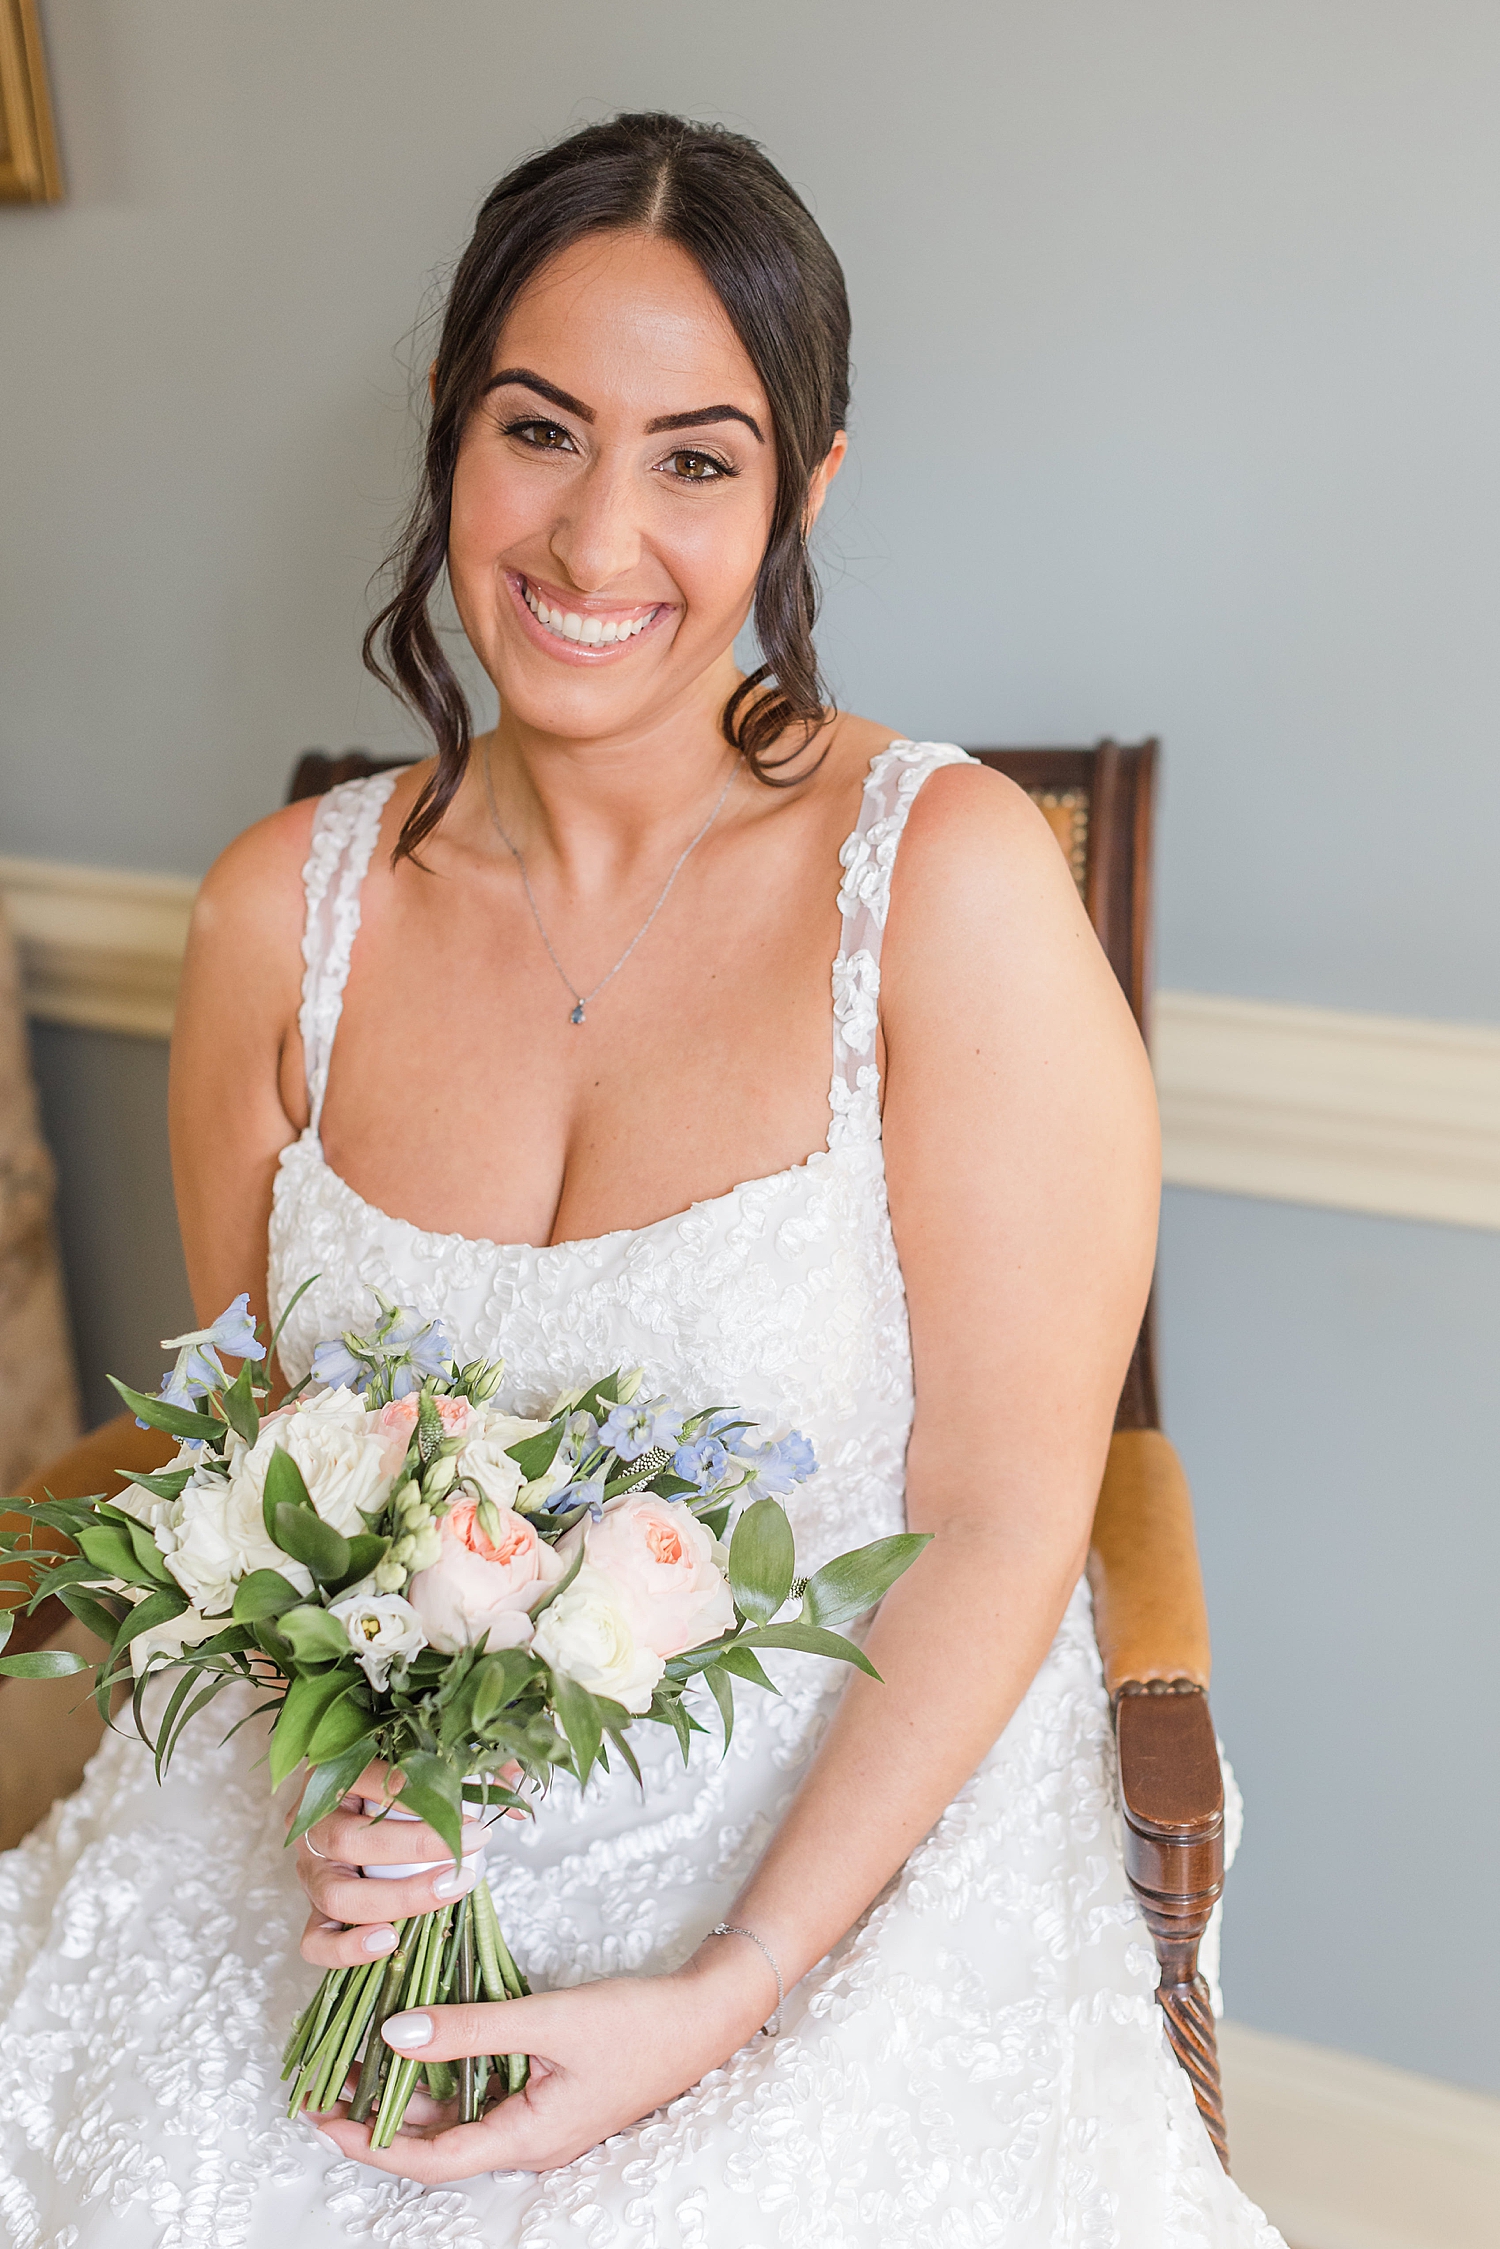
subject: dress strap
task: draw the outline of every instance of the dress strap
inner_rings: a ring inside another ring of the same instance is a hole
[[[857,825],[839,852],[843,876],[838,896],[841,919],[840,948],[833,965],[834,1065],[830,1096],[831,1120],[829,1144],[879,1138],[879,1080],[876,1053],[881,947],[897,850],[913,801],[929,775],[944,766],[975,761],[958,746],[897,740],[875,756],[865,783]]]
[[[309,1135],[318,1137],[334,1038],[339,1023],[354,941],[360,924],[360,891],[379,834],[382,812],[394,789],[399,772],[388,771],[339,784],[322,796],[314,816],[309,852],[303,871],[307,911],[302,946],[304,965],[299,1025],[303,1044],[310,1113]]]

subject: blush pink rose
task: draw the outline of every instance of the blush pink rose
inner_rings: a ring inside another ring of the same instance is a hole
[[[569,1560],[574,1543],[582,1534],[589,1564],[606,1576],[640,1643],[664,1659],[734,1628],[734,1603],[712,1535],[683,1505],[648,1494],[626,1496],[607,1509],[599,1523],[579,1526],[559,1544]]]
[[[386,1441],[385,1467],[387,1475],[394,1475],[404,1459],[417,1424],[419,1407],[418,1394],[412,1391],[402,1398],[386,1404],[376,1417],[376,1429]],[[459,1397],[439,1396],[433,1399],[446,1437],[460,1437],[468,1434],[477,1417],[468,1399]]]
[[[473,1644],[492,1649],[529,1644],[531,1629],[530,1607],[563,1575],[566,1565],[524,1517],[509,1508],[497,1508],[498,1533],[489,1538],[479,1521],[476,1501],[465,1498],[451,1507],[441,1520],[442,1547],[437,1563],[413,1577],[406,1595],[433,1646],[448,1654]]]

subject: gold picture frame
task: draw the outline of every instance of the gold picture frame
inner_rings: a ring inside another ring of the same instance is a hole
[[[0,0],[0,201],[38,203],[61,201],[64,189],[56,143],[40,24],[35,0]]]

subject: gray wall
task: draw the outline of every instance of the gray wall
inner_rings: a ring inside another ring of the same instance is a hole
[[[484,0],[50,0],[46,10],[73,201],[61,211],[0,211],[0,624],[4,850],[192,872],[278,796],[300,746],[411,739],[356,662],[368,580],[400,501],[427,338],[412,326],[489,182],[521,149],[617,106],[673,105],[753,130],[805,191],[846,262],[856,315],[856,447],[826,524],[828,666],[848,702],[909,731],[982,742],[1162,731],[1168,759],[1160,857],[1162,981],[1194,988],[1482,1021],[1500,1017],[1489,895],[1496,820],[1500,481],[1493,429],[1500,342],[1500,13],[1485,0],[1140,0],[658,1],[635,11],[557,0],[545,13]],[[1436,1822],[1453,1865],[1492,1866],[1493,1675],[1477,1607],[1493,1510],[1497,1239],[1184,1194],[1169,1198],[1162,1277],[1167,1406],[1199,1488],[1219,1650],[1218,1711],[1252,1798],[1227,1947],[1231,2006],[1248,2020],[1497,2087],[1495,1922],[1456,1896],[1463,1939],[1431,1943],[1431,1910],[1400,1864],[1419,1819]],[[91,1400],[104,1364],[138,1368],[181,1285],[163,1245],[159,1056],[137,1042],[40,1037],[47,1114],[63,1163],[70,1275]]]

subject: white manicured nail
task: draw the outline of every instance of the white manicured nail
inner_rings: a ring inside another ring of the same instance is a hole
[[[402,2049],[424,2046],[432,2039],[433,2025],[431,2016],[422,2012],[407,2012],[390,2017],[382,2027],[382,2035],[389,2044]]]
[[[367,1955],[377,1956],[392,1952],[396,1947],[398,1939],[393,1928],[377,1928],[369,1931],[363,1939],[362,1948]]]
[[[466,1867],[457,1870],[451,1869],[435,1879],[433,1887],[434,1895],[441,1900],[450,1900],[465,1894],[475,1886],[478,1878],[478,1867]]]
[[[314,2135],[317,2140],[333,2153],[341,2158],[344,2156],[344,2152],[337,2142],[325,2133],[315,2128]]]

